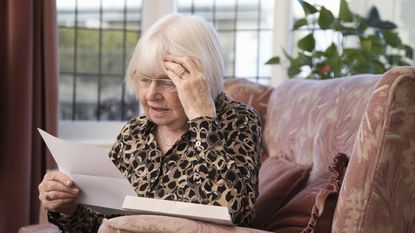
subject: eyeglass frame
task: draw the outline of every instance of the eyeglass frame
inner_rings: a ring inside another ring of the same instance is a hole
[[[159,78],[153,78],[134,72],[132,75],[132,77],[137,83],[139,87],[144,88],[146,89],[150,87],[152,82],[156,82],[157,87],[163,90],[172,92],[177,91],[175,84],[171,80],[167,75],[163,75],[158,77]],[[149,82],[142,82],[143,80]]]

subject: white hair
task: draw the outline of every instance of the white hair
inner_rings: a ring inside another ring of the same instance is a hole
[[[220,48],[217,34],[215,29],[205,20],[197,16],[187,16],[175,14],[171,14],[161,18],[145,32],[138,42],[133,53],[126,71],[126,87],[131,92],[136,93],[137,89],[137,85],[131,77],[134,71],[144,75],[159,74],[164,73],[163,68],[163,58],[166,53],[182,56],[191,56],[199,59],[204,67],[203,67],[213,100],[223,91],[223,80],[224,70],[223,59],[220,52]]]

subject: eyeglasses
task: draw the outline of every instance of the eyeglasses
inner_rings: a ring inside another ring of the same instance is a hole
[[[134,72],[132,76],[136,81],[141,88],[148,88],[150,87],[152,82],[155,82],[157,87],[161,90],[164,91],[176,91],[176,87],[174,83],[165,75],[160,76],[156,78],[151,78]]]

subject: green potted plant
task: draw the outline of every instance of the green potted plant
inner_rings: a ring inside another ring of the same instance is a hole
[[[298,48],[298,54],[291,56],[284,49],[284,54],[288,61],[288,76],[293,77],[298,75],[304,70],[309,70],[305,78],[316,79],[327,79],[361,73],[382,73],[393,66],[400,65],[410,65],[413,57],[413,50],[410,46],[403,44],[396,30],[396,25],[390,21],[382,21],[375,6],[371,9],[368,16],[364,18],[356,14],[351,11],[346,0],[341,0],[339,13],[337,17],[329,10],[323,6],[316,5],[312,5],[302,0],[298,0],[302,7],[305,16],[296,20],[293,27],[293,31],[304,31],[306,35],[298,40],[297,44]],[[338,39],[333,41],[326,49],[320,50],[316,48],[316,42],[315,33],[320,30],[332,30]],[[268,60],[266,64],[281,64],[281,57],[275,56]]]

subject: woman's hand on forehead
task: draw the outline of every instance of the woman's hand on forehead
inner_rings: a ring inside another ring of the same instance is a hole
[[[209,87],[204,70],[199,59],[188,56],[178,56],[170,54],[166,54],[164,58],[164,66],[165,72],[175,84],[182,105],[189,120],[202,116],[216,116],[215,106],[210,93]]]

